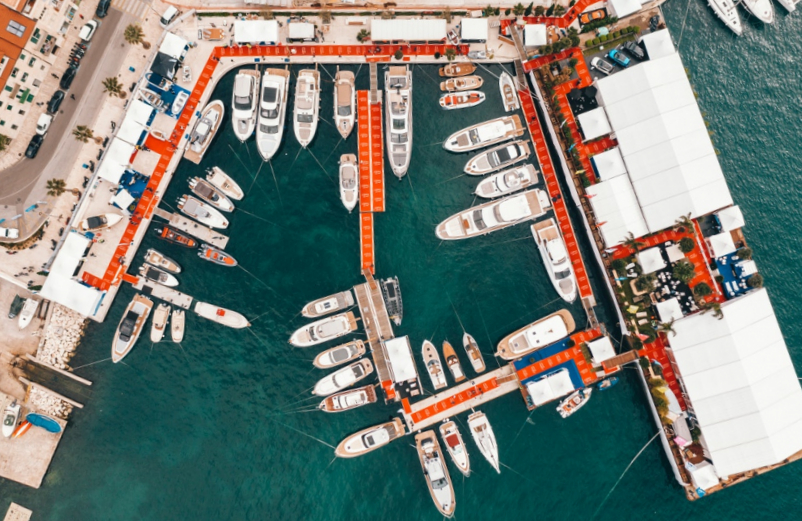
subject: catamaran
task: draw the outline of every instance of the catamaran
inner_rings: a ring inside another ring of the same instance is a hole
[[[125,309],[124,313],[115,333],[112,350],[112,362],[116,363],[122,360],[132,349],[140,335],[144,325],[153,306],[153,302],[143,295],[137,294]]]
[[[170,314],[170,306],[164,303],[160,303],[157,307],[153,314],[152,325],[150,335],[151,342],[154,343],[160,342],[163,338],[165,333],[167,324]]]
[[[505,112],[511,112],[520,109],[520,102],[514,81],[508,72],[503,72],[499,77],[499,85]]]
[[[290,339],[290,344],[300,347],[307,347],[319,344],[342,336],[354,331],[357,327],[356,320],[353,312],[347,312],[318,320],[301,328],[294,332]]]
[[[235,77],[232,95],[232,123],[236,137],[243,143],[253,134],[255,127],[257,115],[258,94],[260,78],[259,71],[252,69],[247,69],[239,72]]]
[[[146,263],[139,267],[139,274],[147,280],[160,284],[167,287],[177,287],[179,283],[178,279],[173,275],[159,268]]]
[[[562,418],[567,418],[584,406],[590,399],[593,389],[589,387],[577,390],[560,402],[557,408],[556,408]]]
[[[355,77],[352,71],[340,71],[338,66],[334,81],[334,118],[336,127],[343,139],[347,139],[354,127],[356,106],[356,100]]]
[[[222,211],[227,212],[232,212],[235,207],[229,198],[219,189],[207,181],[194,176],[188,182],[190,190],[205,202]]]
[[[469,175],[483,175],[503,168],[524,160],[529,156],[530,152],[529,146],[527,142],[520,140],[510,143],[505,143],[490,149],[476,156],[469,161],[464,168],[464,172]]]
[[[181,272],[181,266],[175,261],[152,248],[147,250],[145,257],[145,262],[154,266],[162,269],[171,273],[177,274]]]
[[[90,217],[81,221],[80,226],[81,230],[86,231],[96,231],[108,228],[110,228],[123,220],[123,216],[116,213],[108,213]]]
[[[505,116],[467,127],[454,133],[443,142],[443,149],[458,153],[472,151],[500,143],[507,140],[522,136],[525,132],[519,116],[517,114],[512,116]]]
[[[320,369],[327,369],[338,366],[356,359],[365,354],[366,349],[362,340],[354,340],[353,341],[340,345],[334,347],[324,351],[317,355],[313,362],[314,366]]]
[[[436,391],[447,386],[447,382],[439,354],[434,345],[428,340],[424,340],[422,347],[422,357],[433,386]]]
[[[448,519],[453,516],[456,504],[454,491],[450,476],[436,436],[433,430],[428,430],[415,435],[416,447],[430,494],[439,512]]]
[[[451,78],[440,83],[440,90],[442,91],[455,92],[473,90],[481,88],[483,84],[483,78],[479,76],[464,76],[466,77],[455,78]]]
[[[734,1],[732,0],[707,0],[709,5],[720,20],[737,35],[741,35],[743,31],[743,26]]]
[[[548,219],[532,225],[531,230],[537,244],[551,281],[558,294],[567,302],[573,302],[577,295],[577,280],[566,247],[565,242],[554,219]]]
[[[491,426],[487,418],[484,413],[478,411],[471,414],[468,418],[468,426],[474,440],[479,449],[482,454],[496,471],[500,474],[500,462],[498,452],[498,448],[495,436]]]
[[[455,422],[447,419],[439,427],[440,434],[452,461],[457,467],[466,477],[470,475],[470,465],[469,456],[461,434]]]
[[[741,2],[744,8],[757,18],[764,23],[769,24],[773,23],[774,19],[774,9],[771,0],[744,0]]]
[[[512,333],[500,341],[497,347],[496,355],[505,360],[514,360],[561,340],[574,331],[576,323],[568,310],[560,310],[543,318]]]
[[[237,183],[221,169],[216,166],[206,170],[206,180],[212,184],[225,194],[228,198],[235,200],[240,200],[244,198],[244,193]]]
[[[200,316],[218,323],[222,325],[236,329],[250,327],[250,322],[240,313],[216,306],[204,302],[196,301],[194,312]]]
[[[285,69],[273,69],[267,68],[262,78],[260,102],[256,135],[257,147],[260,154],[265,161],[269,161],[277,151],[281,143],[285,123],[290,72]]]
[[[177,207],[185,214],[201,223],[213,228],[225,229],[230,224],[220,211],[208,204],[203,202],[193,196],[185,195],[178,199]]]
[[[345,154],[341,156],[339,167],[339,175],[340,195],[341,201],[349,213],[355,208],[358,200],[358,182],[359,176],[357,163],[357,158],[355,154]]]
[[[37,310],[39,306],[40,301],[32,298],[28,298],[25,302],[20,313],[18,320],[18,324],[19,330],[25,329],[31,322],[34,317]]]
[[[365,386],[340,392],[327,397],[320,403],[319,408],[325,412],[333,413],[337,412],[341,412],[357,408],[377,401],[377,395],[373,385],[367,385]]]
[[[463,346],[468,356],[474,370],[478,373],[485,371],[486,367],[480,350],[477,343],[474,338],[466,332],[464,332],[463,339]]]
[[[443,354],[447,365],[454,379],[457,383],[466,379],[460,363],[455,351],[451,345],[447,340],[444,340],[443,345]]]
[[[400,418],[394,418],[392,421],[364,429],[345,438],[337,447],[335,451],[336,456],[343,458],[353,458],[367,453],[377,449],[404,435],[405,431],[404,424]]]
[[[386,128],[387,155],[394,175],[400,179],[406,175],[410,163],[412,148],[412,74],[408,66],[391,66],[385,74]]]
[[[318,70],[301,70],[298,74],[294,101],[293,122],[295,136],[302,147],[306,148],[314,138],[318,124],[319,114],[320,76]]]
[[[492,175],[480,181],[474,193],[479,197],[489,199],[508,195],[517,191],[530,187],[538,182],[538,177],[536,168],[531,164],[525,164]]]
[[[172,312],[170,321],[171,325],[171,337],[173,342],[179,343],[183,340],[185,327],[185,314],[183,309],[175,308]]]
[[[319,396],[327,396],[350,387],[373,373],[373,366],[369,359],[361,359],[320,379],[313,388],[312,394]]]
[[[476,65],[470,62],[452,62],[439,69],[439,75],[442,77],[460,77],[472,74],[476,71],[477,67]]]
[[[199,119],[190,135],[187,159],[197,164],[199,164],[212,141],[222,121],[225,112],[223,103],[219,100],[214,100],[204,108]]]
[[[324,316],[334,312],[343,310],[354,305],[355,301],[351,290],[347,290],[336,294],[317,299],[306,304],[302,310],[302,316],[309,318],[316,318]]]
[[[472,90],[472,91],[445,94],[440,97],[439,102],[440,106],[446,110],[450,110],[473,107],[478,105],[485,101],[486,97],[485,94],[479,91]]]

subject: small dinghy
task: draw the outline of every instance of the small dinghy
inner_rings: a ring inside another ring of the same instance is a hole
[[[466,331],[463,336],[463,345],[473,368],[478,373],[484,372],[486,368],[481,352],[475,339],[469,334]]]
[[[313,365],[320,369],[327,369],[338,366],[356,359],[365,354],[366,350],[364,343],[360,340],[355,340],[345,344],[339,345],[322,352],[313,360]]]
[[[236,267],[238,263],[232,256],[221,250],[207,244],[203,244],[198,252],[198,256],[207,261],[226,267]]]
[[[155,343],[159,342],[163,339],[170,313],[170,306],[161,302],[153,313],[152,326],[150,336],[151,342]]]
[[[183,340],[185,327],[185,313],[183,309],[175,308],[172,312],[170,323],[171,323],[171,337],[173,342],[179,343]]]
[[[499,78],[499,86],[504,106],[505,112],[511,112],[520,109],[520,101],[517,93],[515,84],[513,79],[508,72],[503,72]]]
[[[181,268],[179,264],[173,260],[152,248],[147,250],[144,261],[151,265],[172,273],[177,274],[181,272]]]
[[[244,198],[244,193],[237,183],[234,182],[223,170],[216,166],[215,166],[207,170],[206,180],[222,191],[228,198],[235,200],[240,200]]]
[[[460,77],[470,75],[476,71],[477,67],[475,64],[468,62],[453,62],[439,69],[439,75],[442,77]]]
[[[447,110],[451,110],[472,107],[480,104],[485,101],[486,97],[485,94],[479,91],[472,90],[463,92],[446,94],[440,97],[439,102],[441,107]]]
[[[440,90],[443,91],[453,92],[475,90],[480,88],[483,84],[483,78],[479,76],[465,76],[467,77],[455,78],[451,78],[440,83]]]
[[[342,202],[345,207],[350,213],[355,207],[358,201],[358,189],[359,185],[358,181],[359,177],[356,154],[345,154],[341,156],[339,167],[339,174],[340,196]]]
[[[176,287],[180,284],[175,276],[159,268],[144,263],[139,269],[139,274],[149,281],[155,282],[168,287]]]
[[[199,200],[192,196],[186,195],[178,199],[178,208],[185,214],[201,223],[213,228],[224,229],[228,227],[229,223],[220,211],[210,205]]]
[[[455,422],[447,419],[443,422],[439,428],[440,434],[453,463],[466,477],[470,475],[470,467],[469,456],[465,445],[459,430]]]
[[[11,437],[14,439],[21,437],[29,431],[32,425],[28,420],[24,420],[15,428],[13,432]]]
[[[335,393],[350,387],[373,373],[373,364],[367,359],[361,359],[324,377],[316,383],[313,389],[312,394],[319,396],[328,396]]]
[[[422,356],[433,386],[436,391],[447,386],[447,382],[440,357],[434,345],[428,340],[424,340],[422,348]]]
[[[2,433],[5,438],[10,438],[16,429],[20,414],[21,406],[14,399],[6,408],[3,415]]]
[[[455,351],[449,342],[446,339],[443,343],[443,352],[446,362],[446,363],[454,378],[455,382],[460,382],[466,379],[460,363]]]
[[[232,212],[235,207],[229,198],[220,190],[209,182],[198,177],[194,177],[189,180],[189,186],[190,190],[205,202],[224,212]]]
[[[39,305],[40,301],[32,298],[28,298],[25,302],[20,313],[18,320],[18,324],[19,330],[25,329],[31,322],[34,317]]]
[[[612,377],[604,380],[597,385],[597,389],[601,392],[609,389],[615,385],[619,382],[619,377]]]
[[[377,401],[377,397],[375,389],[373,385],[369,385],[334,394],[326,398],[320,403],[319,408],[325,412],[333,413],[346,411],[360,407]]]
[[[31,424],[52,433],[59,433],[62,429],[61,425],[54,419],[49,416],[37,413],[30,413],[26,416],[26,420]]]

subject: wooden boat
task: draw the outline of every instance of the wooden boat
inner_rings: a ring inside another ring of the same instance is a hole
[[[183,309],[175,308],[172,312],[170,323],[171,323],[171,337],[173,342],[179,343],[183,340],[185,328],[185,314]]]
[[[440,425],[439,430],[444,444],[454,464],[466,477],[470,475],[470,462],[468,453],[465,444],[458,428],[455,422],[447,419]]]
[[[486,98],[485,94],[479,91],[472,90],[459,93],[451,93],[442,95],[439,100],[439,104],[443,109],[450,110],[473,107],[484,102]]]
[[[538,176],[536,168],[531,164],[524,164],[492,175],[480,181],[474,193],[479,197],[489,199],[509,195],[517,191],[530,187],[538,182]]]
[[[438,440],[433,430],[427,430],[415,435],[416,446],[423,471],[432,500],[440,513],[447,518],[453,517],[456,504],[453,486]]]
[[[139,269],[139,274],[147,280],[160,284],[167,287],[177,287],[179,283],[178,279],[173,275],[159,268],[144,263]]]
[[[29,413],[26,417],[26,421],[33,425],[41,428],[51,433],[57,434],[62,431],[62,426],[54,419],[46,415],[38,413]]]
[[[23,330],[29,325],[34,317],[40,303],[40,301],[32,298],[26,299],[18,318],[18,324],[19,330]]]
[[[355,301],[351,290],[347,290],[336,294],[317,299],[306,304],[302,310],[302,316],[309,318],[316,318],[324,316],[334,312],[343,310],[354,305]]]
[[[455,382],[460,382],[466,379],[460,363],[455,351],[449,342],[446,339],[443,343],[443,353],[446,363],[454,378]]]
[[[597,389],[601,392],[609,389],[615,385],[619,382],[619,378],[614,376],[604,380],[597,385]]]
[[[128,355],[138,339],[153,306],[153,302],[149,299],[141,294],[137,294],[125,309],[115,334],[112,349],[112,360],[115,364]]]
[[[340,70],[338,65],[334,81],[334,115],[335,125],[342,138],[347,139],[354,127],[356,107],[356,100],[355,77],[353,72]]]
[[[317,382],[312,391],[312,395],[323,396],[327,396],[343,390],[351,386],[367,377],[373,373],[373,365],[369,359],[361,359],[324,377]]]
[[[440,83],[440,90],[443,91],[453,92],[473,90],[479,89],[483,84],[483,78],[479,76],[465,76],[467,77],[455,78],[451,78]]]
[[[318,320],[295,331],[289,340],[291,344],[300,347],[307,347],[329,341],[347,334],[357,329],[356,319],[353,312],[347,312]]]
[[[317,355],[313,362],[314,366],[320,369],[328,369],[354,360],[365,354],[366,350],[364,343],[360,340],[352,340],[354,341],[339,345],[324,351]]]
[[[19,419],[21,407],[14,399],[5,409],[3,415],[2,433],[4,437],[9,438],[12,436],[17,427],[17,423]]]
[[[367,385],[354,389],[348,390],[331,395],[326,398],[320,403],[319,408],[325,412],[331,413],[342,412],[360,407],[377,401],[377,395],[373,385]]]
[[[170,312],[170,306],[161,302],[157,307],[153,314],[152,326],[150,336],[151,342],[155,343],[159,342],[163,339],[169,318]]]
[[[167,226],[160,228],[155,228],[156,234],[162,239],[168,242],[189,248],[197,248],[197,242],[193,239]]]
[[[84,231],[96,231],[108,228],[110,228],[123,220],[123,216],[116,213],[109,213],[91,217],[89,217],[81,221],[80,229]]]
[[[293,110],[293,127],[296,138],[301,146],[305,149],[315,137],[318,124],[319,114],[320,75],[317,70],[300,70],[297,76]]]
[[[230,255],[223,251],[207,244],[203,244],[198,252],[198,256],[203,259],[222,266],[229,267],[236,267],[238,264],[236,260]]]
[[[185,195],[178,199],[178,208],[185,214],[201,223],[213,228],[224,229],[228,228],[229,222],[220,211],[208,204],[201,201],[193,196]]]
[[[245,142],[253,133],[255,128],[259,98],[260,75],[258,71],[253,69],[245,69],[238,72],[235,78],[234,85],[232,92],[232,123],[235,135],[241,142]]]
[[[509,73],[503,72],[499,78],[499,85],[505,112],[512,112],[520,109],[520,102],[514,80]]]
[[[200,316],[218,323],[225,326],[237,329],[250,327],[250,323],[242,314],[203,302],[197,301],[193,311]]]
[[[358,201],[359,177],[357,156],[353,154],[345,154],[341,156],[339,167],[339,186],[341,202],[350,213],[355,207]]]
[[[587,388],[578,390],[573,393],[560,402],[556,409],[562,418],[564,419],[572,415],[581,408],[589,401],[593,389],[589,387]]]
[[[485,414],[480,411],[476,411],[468,417],[468,426],[474,441],[482,454],[496,471],[500,474],[500,462],[498,452],[498,447],[493,430]]]
[[[207,105],[203,110],[199,118],[190,134],[189,145],[185,153],[185,157],[194,163],[199,164],[212,141],[223,119],[225,111],[222,101],[218,100],[214,100]]]
[[[575,328],[575,322],[569,310],[561,310],[534,322],[512,333],[500,341],[497,347],[496,355],[505,360],[514,360],[542,348],[552,344],[568,336]]]
[[[476,65],[470,62],[452,62],[439,69],[439,75],[442,77],[460,77],[473,74],[477,69]]]
[[[26,420],[20,423],[14,430],[11,437],[14,439],[22,437],[26,433],[29,431],[32,426],[32,424]]]
[[[463,339],[463,345],[474,370],[478,373],[485,371],[486,367],[480,350],[477,343],[473,337],[466,332],[464,332]]]
[[[232,212],[235,207],[229,198],[220,190],[209,182],[194,176],[188,182],[190,190],[205,202],[222,211],[227,212]]]
[[[424,340],[422,348],[422,355],[427,371],[428,372],[434,388],[436,390],[443,388],[447,386],[447,382],[439,354],[434,345],[428,340]]]
[[[336,456],[343,458],[350,458],[357,457],[377,449],[404,435],[405,431],[403,421],[399,418],[394,418],[392,421],[361,430],[347,437],[339,444],[335,450]]]
[[[443,147],[447,151],[458,153],[476,150],[503,142],[523,135],[525,131],[518,114],[510,116],[505,116],[476,124],[457,131],[444,140]]]
[[[237,183],[232,180],[223,170],[216,166],[206,171],[206,180],[223,192],[228,198],[235,200],[240,200],[244,198],[244,193]]]
[[[469,175],[484,175],[509,166],[527,159],[530,154],[529,144],[526,141],[520,140],[510,143],[504,143],[488,150],[472,158],[465,166],[464,172]]]
[[[181,272],[181,268],[178,263],[154,249],[152,248],[147,250],[144,261],[148,263],[171,273],[177,274]]]

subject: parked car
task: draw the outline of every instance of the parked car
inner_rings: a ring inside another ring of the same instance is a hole
[[[623,67],[628,67],[631,60],[625,55],[617,49],[613,49],[609,51],[607,57],[615,63]]]
[[[61,90],[55,92],[47,104],[47,111],[49,114],[53,114],[57,113],[61,103],[65,97],[65,92]]]
[[[98,22],[94,20],[91,20],[85,24],[80,31],[79,36],[84,42],[89,42],[94,34],[98,26]]]
[[[169,6],[161,17],[160,20],[160,24],[165,28],[173,22],[176,17],[180,15],[180,11],[173,6]]]
[[[60,87],[65,90],[69,89],[74,79],[77,72],[77,67],[69,67],[62,76],[60,80]]]
[[[30,141],[25,153],[26,157],[31,159],[35,158],[43,142],[44,136],[39,134],[35,134]]]
[[[603,59],[598,57],[594,57],[591,61],[591,67],[606,75],[608,75],[612,73],[614,69],[613,65]]]
[[[107,14],[110,6],[111,0],[100,0],[96,9],[96,17],[100,18],[104,18]]]
[[[48,131],[53,119],[53,116],[49,114],[41,114],[37,122],[36,129],[36,134],[44,136]]]
[[[587,24],[593,21],[600,20],[606,17],[606,13],[605,9],[598,9],[591,11],[585,12],[581,14],[579,20],[582,25]]]
[[[645,53],[643,49],[634,41],[627,41],[621,46],[625,51],[637,60],[641,61],[645,59]]]
[[[6,228],[0,227],[0,238],[4,238],[15,239],[19,238],[19,230],[15,228]]]

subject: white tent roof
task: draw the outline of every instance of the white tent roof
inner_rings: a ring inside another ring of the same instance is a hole
[[[735,205],[724,209],[716,213],[721,224],[722,231],[727,232],[741,228],[745,225],[745,220],[739,206]]]
[[[680,249],[678,244],[673,244],[666,247],[666,251],[668,259],[670,263],[678,262],[686,257],[684,253]]]
[[[536,381],[527,383],[526,388],[535,406],[539,406],[543,404],[568,394],[574,391],[574,387],[567,369],[563,368],[558,371]]]
[[[91,240],[85,236],[76,232],[69,232],[51,267],[50,273],[45,281],[41,293],[43,297],[63,305],[85,316],[94,316],[103,293],[98,290],[84,285],[72,278],[72,274],[76,271]]]
[[[609,336],[603,336],[598,339],[587,343],[587,345],[592,355],[593,360],[597,363],[601,363],[616,356],[616,354]]]
[[[637,254],[639,262],[641,265],[644,274],[652,273],[666,267],[666,263],[658,247],[653,247],[643,250]]]
[[[172,33],[167,32],[158,51],[178,60],[182,59],[188,47],[188,42],[182,38]]]
[[[126,120],[130,119],[143,126],[147,127],[152,116],[155,110],[150,104],[138,99],[132,101],[125,117]]]
[[[133,120],[132,118],[126,117],[123,121],[117,133],[116,137],[121,140],[132,145],[138,145],[143,136],[143,133],[147,133],[147,128]]]
[[[301,22],[288,23],[289,29],[289,39],[313,39],[315,36],[315,26],[313,23]]]
[[[650,60],[658,59],[675,53],[676,50],[668,30],[664,29],[655,32],[646,34],[642,36],[640,41],[644,45],[647,54]]]
[[[255,44],[263,42],[268,43],[277,43],[278,39],[278,26],[276,20],[236,20],[234,23],[234,39],[237,44],[246,44],[248,43]]]
[[[524,45],[527,47],[533,47],[544,46],[548,44],[547,32],[546,24],[527,24],[524,28]]]
[[[56,273],[68,277],[72,277],[86,250],[92,242],[89,238],[76,232],[70,232],[51,266],[50,273]]]
[[[726,476],[778,463],[802,449],[802,390],[766,290],[762,288],[721,304],[723,318],[719,320],[710,314],[693,314],[674,323],[675,335],[667,336],[671,349],[713,463],[719,476]]]
[[[442,19],[393,19],[389,20],[373,19],[371,22],[371,39],[374,41],[437,41],[446,39],[446,20]]]
[[[389,365],[394,378],[394,382],[398,383],[403,382],[417,378],[417,373],[408,338],[408,336],[394,338],[383,343],[387,352]]]
[[[111,142],[98,171],[98,176],[111,182],[117,185],[122,175],[130,163],[130,158],[136,150],[135,146],[115,137]]]
[[[461,25],[461,39],[471,41],[487,41],[488,37],[488,23],[487,18],[463,18],[460,23]]]
[[[599,229],[608,248],[617,245],[623,241],[629,232],[633,233],[636,238],[647,234],[648,230],[628,176],[619,176],[612,179],[589,186],[586,190],[587,195],[593,196],[589,200],[597,220],[600,224]]]
[[[595,167],[596,173],[601,180],[607,180],[617,176],[626,174],[627,172],[621,153],[618,147],[614,147],[606,151],[591,157],[591,161]]]
[[[736,247],[733,240],[730,232],[724,232],[719,234],[711,236],[708,239],[711,248],[713,252],[714,257],[720,257],[736,251]]]
[[[666,323],[683,318],[681,307],[677,298],[673,298],[657,303],[656,306],[657,312],[661,322]]]
[[[611,133],[612,129],[606,115],[603,107],[596,107],[598,108],[579,114],[576,118],[580,126],[583,137],[583,141],[589,141]]]
[[[714,466],[705,461],[697,465],[690,464],[686,465],[690,473],[695,486],[703,490],[707,490],[719,484],[719,479],[716,473]]]
[[[123,210],[127,210],[127,209],[135,199],[127,190],[123,189],[116,194],[110,199],[109,203],[115,205]]]
[[[611,15],[620,19],[640,11],[642,7],[640,0],[608,0],[607,4],[608,8],[611,12]]]

